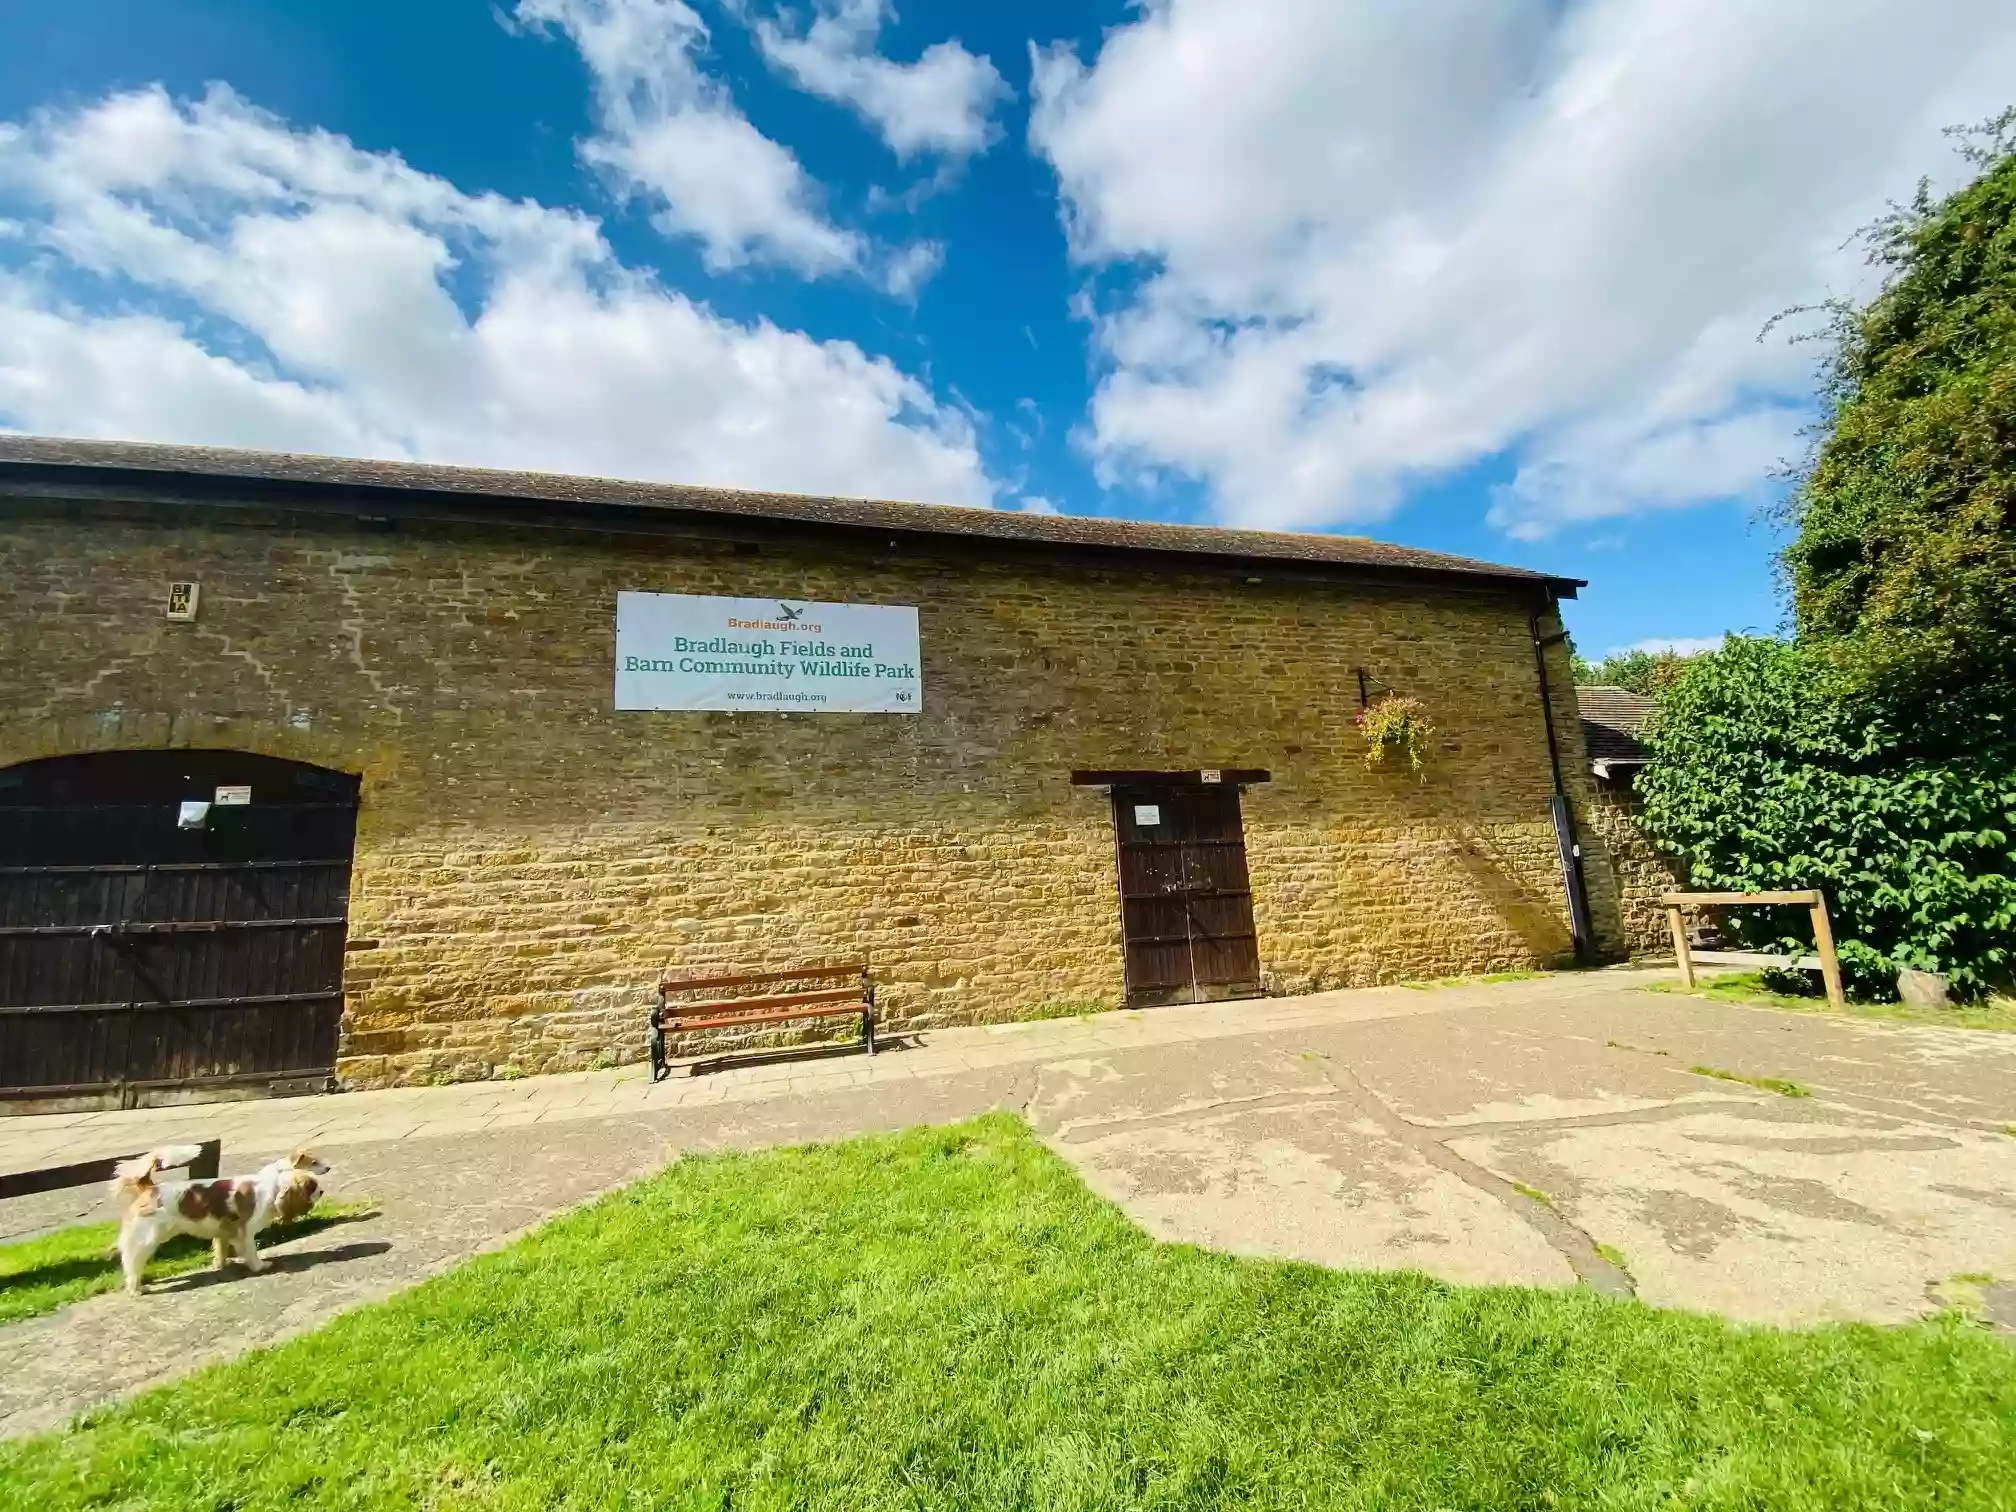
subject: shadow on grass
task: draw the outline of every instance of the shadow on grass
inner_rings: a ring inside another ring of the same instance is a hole
[[[97,1223],[66,1228],[38,1238],[0,1245],[0,1325],[32,1317],[116,1288],[121,1284],[116,1223]],[[330,1204],[298,1221],[274,1225],[260,1237],[262,1251],[343,1225],[378,1217],[380,1209],[369,1203]],[[158,1250],[146,1274],[154,1280],[200,1270],[209,1263],[211,1248],[208,1242],[180,1236]],[[269,1256],[274,1265],[303,1260],[308,1256]]]

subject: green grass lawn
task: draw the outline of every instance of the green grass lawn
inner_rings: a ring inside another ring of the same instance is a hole
[[[64,1434],[0,1447],[0,1503],[31,1508],[691,1508],[695,1509],[1518,1508],[2008,1508],[2016,1459],[2016,1350],[1952,1317],[1903,1329],[1750,1330],[1575,1292],[1442,1286],[1416,1275],[1347,1274],[1158,1244],[1093,1195],[1014,1118],[997,1114],[969,1124],[805,1149],[691,1159],[389,1301],[236,1364],[207,1370]]]
[[[0,1324],[21,1320],[121,1286],[121,1270],[114,1248],[117,1236],[116,1223],[100,1223],[69,1227],[36,1239],[0,1244]],[[371,1204],[324,1202],[302,1221],[274,1225],[259,1239],[263,1249],[376,1211]],[[146,1273],[148,1281],[205,1268],[210,1262],[211,1245],[188,1238],[176,1238],[157,1251]]]
[[[1844,1009],[1834,1009],[1823,996],[1808,997],[1774,991],[1765,985],[1762,972],[1750,971],[1698,977],[1696,987],[1688,989],[1677,980],[1646,983],[1644,991],[1699,996],[1714,1000],[1773,1007],[1797,1012],[1950,1027],[2016,1031],[2016,1003],[2004,997],[1942,1009],[1917,1008],[1898,1003],[1869,1003],[1850,1001]]]

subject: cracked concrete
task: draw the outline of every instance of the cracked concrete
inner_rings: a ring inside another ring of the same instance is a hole
[[[348,1307],[383,1296],[687,1151],[811,1141],[1014,1108],[1099,1190],[1161,1238],[1346,1267],[1415,1268],[1454,1282],[1575,1286],[1759,1322],[1900,1321],[1951,1305],[2016,1330],[2016,1136],[2016,1035],[1794,1015],[1640,991],[1645,974],[1617,972],[1421,992],[1393,988],[935,1033],[876,1057],[779,1062],[651,1085],[634,1071],[273,1102],[0,1120],[0,1167],[15,1168],[219,1135],[234,1169],[307,1141],[335,1162],[338,1193],[376,1198],[380,1213],[285,1246],[267,1275],[173,1280],[143,1299],[106,1296],[0,1331],[0,1436],[29,1432],[197,1365],[309,1328]],[[0,1238],[76,1220],[94,1197],[68,1192],[0,1206]],[[1694,1065],[1801,1082],[1813,1096],[1795,1099],[1692,1074]]]

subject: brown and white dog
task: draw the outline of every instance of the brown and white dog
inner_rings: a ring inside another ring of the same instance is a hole
[[[117,1167],[108,1191],[121,1210],[118,1246],[127,1291],[138,1294],[145,1266],[162,1243],[180,1234],[211,1240],[214,1268],[223,1269],[234,1250],[251,1272],[262,1271],[267,1263],[259,1257],[255,1237],[275,1222],[296,1220],[311,1209],[321,1190],[316,1179],[331,1169],[307,1149],[298,1149],[247,1177],[160,1182],[157,1173],[176,1164],[181,1151],[173,1147],[144,1154]]]

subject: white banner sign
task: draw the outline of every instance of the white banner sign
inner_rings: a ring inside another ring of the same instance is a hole
[[[618,710],[778,711],[816,713],[919,713],[923,704],[917,610],[907,606],[826,604],[795,601],[620,592],[617,611],[615,706]]]

